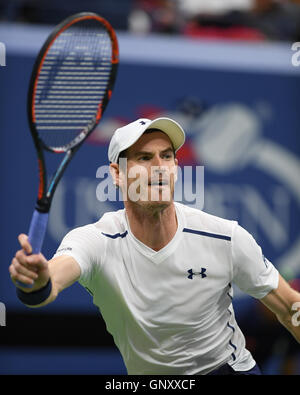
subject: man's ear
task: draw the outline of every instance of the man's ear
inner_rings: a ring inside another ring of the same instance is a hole
[[[120,171],[119,164],[115,163],[110,163],[109,169],[113,180],[114,185],[118,188],[119,186],[120,188]]]

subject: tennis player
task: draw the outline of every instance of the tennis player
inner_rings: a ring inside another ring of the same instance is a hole
[[[251,353],[245,348],[245,339],[236,321],[232,303],[234,283],[243,291],[259,300],[271,310],[300,343],[300,328],[293,318],[295,314],[294,306],[300,306],[300,294],[291,288],[274,267],[263,255],[261,249],[250,234],[236,222],[223,219],[173,201],[173,196],[177,165],[176,152],[184,143],[185,135],[180,125],[169,118],[159,118],[154,120],[140,119],[116,130],[110,142],[108,153],[113,180],[123,193],[125,208],[119,211],[106,213],[98,222],[74,229],[65,236],[54,257],[48,262],[42,254],[30,255],[31,247],[25,234],[18,235],[22,249],[17,252],[9,268],[12,280],[35,285],[31,288],[17,288],[17,294],[24,304],[31,307],[41,307],[54,301],[63,290],[77,281],[92,294],[94,304],[99,307],[107,327],[121,353],[129,374],[199,375],[214,374],[248,374],[257,375],[261,373]],[[146,179],[140,179],[138,173],[146,175]],[[126,166],[120,164],[125,158]]]

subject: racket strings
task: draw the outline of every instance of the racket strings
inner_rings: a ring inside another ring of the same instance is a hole
[[[104,28],[97,21],[90,20],[79,23],[58,35],[48,50],[41,67],[36,84],[34,103],[34,113],[36,126],[39,136],[45,145],[53,149],[66,150],[70,145],[74,145],[88,133],[90,124],[94,124],[101,103],[105,95],[110,78],[111,70],[111,59],[112,53],[110,36]]]

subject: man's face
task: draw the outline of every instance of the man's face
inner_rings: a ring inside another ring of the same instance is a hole
[[[154,207],[161,205],[167,206],[173,201],[174,187],[178,162],[174,157],[172,144],[168,136],[164,133],[160,131],[155,131],[141,135],[139,140],[126,151],[127,167],[127,171],[122,173],[122,162],[120,162],[120,185],[124,198],[135,203],[145,207],[150,205]],[[125,159],[121,158],[120,161]]]

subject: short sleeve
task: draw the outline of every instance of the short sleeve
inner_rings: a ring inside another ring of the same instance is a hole
[[[65,255],[72,256],[80,266],[81,274],[78,281],[83,284],[88,284],[91,278],[95,266],[101,266],[101,262],[103,257],[104,247],[103,239],[97,233],[93,225],[87,225],[75,229],[69,232],[63,239],[54,256],[55,257]]]
[[[233,282],[244,292],[258,299],[260,299],[267,295],[269,292],[278,287],[279,273],[272,263],[265,258],[260,247],[249,233],[237,223],[233,230],[232,239],[232,255],[233,277]]]

